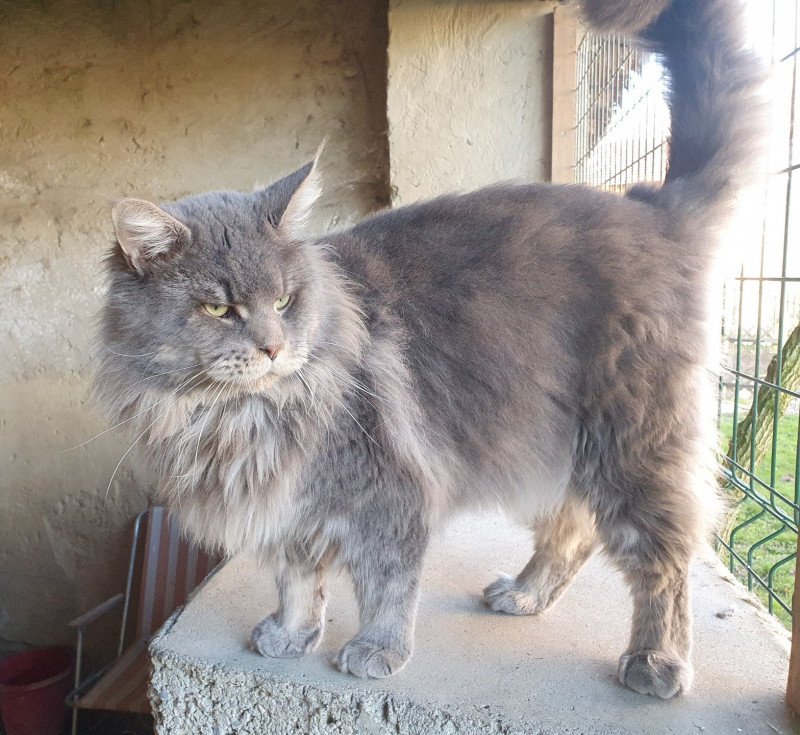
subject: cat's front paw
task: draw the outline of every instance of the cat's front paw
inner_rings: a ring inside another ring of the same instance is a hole
[[[354,639],[349,642],[341,649],[335,663],[338,669],[343,673],[349,673],[361,678],[384,678],[398,672],[403,667],[410,657],[410,651],[392,649],[371,641]]]
[[[540,600],[519,587],[516,578],[506,575],[502,575],[483,590],[483,598],[485,603],[491,610],[514,615],[534,615],[544,610],[548,606]]]
[[[292,630],[282,626],[276,615],[274,614],[263,620],[253,629],[250,640],[251,648],[264,656],[279,658],[298,658],[313,650],[321,640],[322,632],[322,626],[310,627],[302,627],[296,630]]]
[[[619,662],[618,676],[621,683],[636,692],[667,699],[688,691],[693,677],[693,671],[690,663],[671,656],[659,651],[649,650],[623,655]]]

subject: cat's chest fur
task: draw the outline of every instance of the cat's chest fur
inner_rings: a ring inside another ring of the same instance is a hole
[[[247,396],[224,402],[178,406],[153,427],[147,446],[159,473],[159,492],[171,507],[177,508],[182,524],[208,544],[226,548],[229,552],[240,549],[262,550],[297,532],[298,521],[294,501],[304,469],[319,441],[319,432],[314,424],[287,410],[281,411],[261,397]]]

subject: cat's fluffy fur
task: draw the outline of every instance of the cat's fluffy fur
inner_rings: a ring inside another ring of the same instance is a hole
[[[337,561],[352,573],[363,627],[337,657],[341,670],[374,678],[395,673],[410,656],[420,567],[432,527],[459,507],[501,504],[536,531],[536,552],[520,575],[498,579],[484,593],[489,608],[513,614],[538,614],[557,598],[589,555],[600,546],[622,570],[633,591],[632,637],[619,665],[620,681],[635,690],[670,698],[691,682],[688,565],[696,546],[706,539],[716,514],[705,409],[711,386],[704,364],[706,287],[714,246],[714,229],[753,154],[758,66],[743,48],[737,0],[584,0],[586,17],[602,28],[641,33],[644,42],[664,54],[671,80],[672,139],[666,183],[621,197],[576,186],[502,185],[381,213],[317,243],[302,239],[297,228],[320,190],[315,166],[309,165],[267,189],[250,194],[215,192],[159,207],[139,200],[122,200],[113,211],[118,241],[108,259],[110,286],[102,317],[97,393],[116,419],[128,421],[159,479],[159,492],[194,537],[232,553],[244,549],[277,559],[280,608],[253,631],[253,647],[268,656],[299,656],[317,645],[324,623],[326,568]],[[203,303],[229,305],[224,319],[205,313]],[[280,311],[284,295],[294,300]]]

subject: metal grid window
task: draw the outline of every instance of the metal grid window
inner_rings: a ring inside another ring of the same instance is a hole
[[[725,285],[722,312],[722,359],[719,382],[719,409],[721,484],[733,508],[718,536],[718,550],[728,566],[785,624],[791,621],[800,503],[800,265],[800,186],[792,180],[800,166],[800,154],[793,138],[798,111],[799,0],[749,0],[752,42],[772,63],[773,128],[770,141],[773,172],[763,190],[748,192],[741,208],[746,220],[733,235],[726,236],[724,246],[737,255],[739,266]],[[661,182],[665,172],[668,120],[661,70],[655,57],[632,50],[620,36],[602,37],[586,34],[578,43],[575,142],[575,181],[618,191],[640,182]]]
[[[662,180],[665,167],[665,140],[668,129],[669,115],[664,101],[661,68],[652,54],[646,54],[630,47],[624,38],[616,35],[604,37],[586,34],[579,43],[577,63],[576,181],[622,192],[636,182],[658,182]]]

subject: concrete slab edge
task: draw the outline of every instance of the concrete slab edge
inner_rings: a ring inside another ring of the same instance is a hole
[[[266,672],[242,672],[221,664],[212,665],[175,654],[164,645],[169,633],[169,624],[150,645],[152,671],[149,693],[158,735],[278,735],[304,733],[313,735],[429,735],[436,732],[445,735],[571,735],[571,731],[547,732],[523,723],[508,723],[488,710],[467,712],[449,711],[430,704],[409,701],[384,690],[356,689],[349,688],[334,692],[304,683],[277,678]]]

